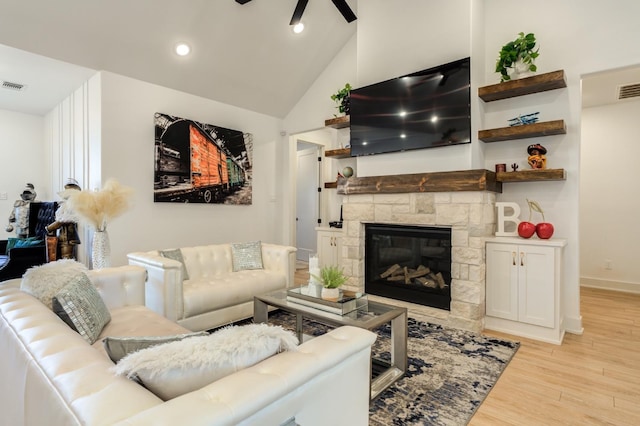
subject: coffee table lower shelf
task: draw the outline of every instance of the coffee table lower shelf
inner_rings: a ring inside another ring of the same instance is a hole
[[[407,309],[377,302],[369,301],[366,307],[342,316],[299,304],[287,302],[285,290],[254,297],[254,323],[268,323],[268,310],[269,306],[275,307],[296,315],[296,332],[300,341],[303,342],[303,334],[302,325],[305,318],[335,327],[349,325],[371,330],[387,323],[391,323],[391,362],[378,359],[372,357],[371,364],[372,372],[371,379],[370,396],[372,400],[396,381],[403,376],[407,368]]]

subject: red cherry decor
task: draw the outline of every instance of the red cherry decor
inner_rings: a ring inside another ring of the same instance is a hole
[[[535,231],[537,235],[540,239],[550,239],[554,232],[554,228],[552,224],[550,223],[543,222],[536,225]]]
[[[529,238],[533,236],[536,231],[536,225],[530,222],[529,222],[524,221],[519,223],[517,230],[518,231],[518,235],[523,238]]]

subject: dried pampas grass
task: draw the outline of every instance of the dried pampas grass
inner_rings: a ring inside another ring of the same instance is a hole
[[[70,196],[68,202],[71,208],[78,216],[86,221],[97,230],[104,231],[108,221],[124,213],[130,206],[130,200],[133,193],[133,189],[122,185],[114,179],[108,179],[100,191],[78,191]]]

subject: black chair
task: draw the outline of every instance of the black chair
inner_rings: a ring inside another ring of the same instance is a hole
[[[55,221],[55,213],[57,209],[57,202],[33,202],[30,204],[29,217],[29,237],[35,236],[44,241],[40,245],[29,247],[20,247],[11,249],[5,257],[6,261],[0,269],[0,281],[22,277],[25,271],[31,267],[47,263],[46,235],[47,237],[46,226]],[[5,255],[8,240],[0,240],[0,255]],[[0,256],[0,265],[2,262],[2,256]]]

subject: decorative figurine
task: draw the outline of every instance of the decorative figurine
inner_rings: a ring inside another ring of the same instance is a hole
[[[15,201],[11,214],[9,217],[9,224],[6,228],[6,232],[13,232],[15,223],[15,230],[18,238],[25,238],[29,237],[29,210],[31,202],[35,201],[37,195],[33,184],[27,182],[26,186],[21,195],[21,199]]]
[[[519,167],[517,163],[513,163],[512,165],[511,163],[511,167],[513,172],[517,171],[517,170]]]
[[[520,115],[514,118],[508,120],[509,126],[513,127],[514,126],[530,124],[536,123],[538,120],[537,114],[538,116],[539,112],[524,115]]]
[[[56,221],[46,226],[46,230],[49,235],[53,235],[56,230],[58,231],[57,236],[58,240],[57,245],[60,251],[60,257],[63,259],[76,259],[75,246],[81,243],[77,230],[77,223],[79,219],[77,215],[70,208],[67,202],[66,202],[73,193],[82,190],[75,179],[69,178],[67,182],[64,186],[65,189],[57,194],[63,199],[58,204],[59,206],[55,214]]]
[[[546,148],[539,144],[528,145],[530,146],[527,149],[529,155],[528,160],[528,164],[534,169],[546,169],[546,157],[545,155],[547,152]]]

